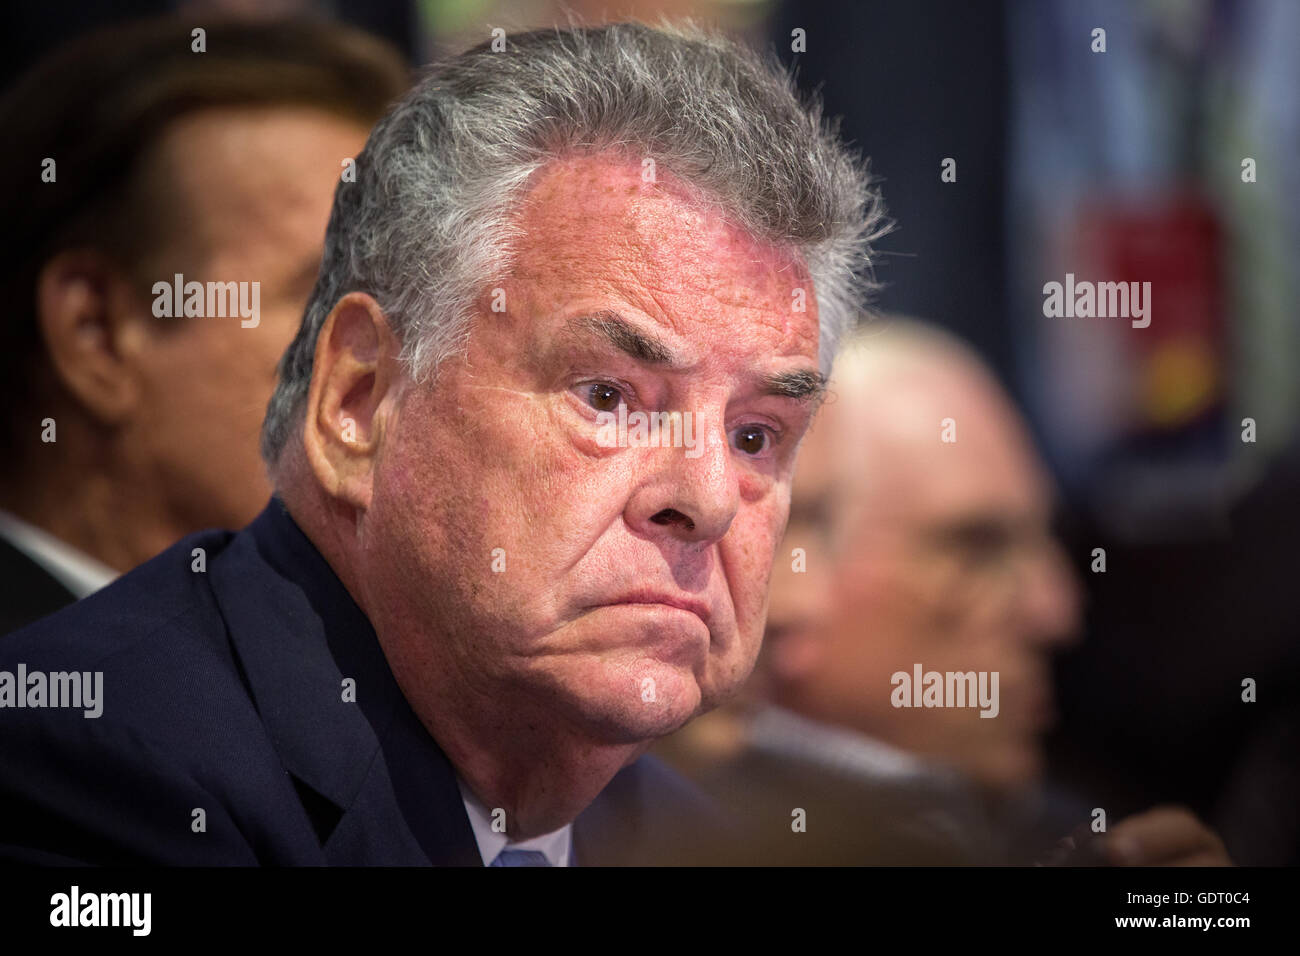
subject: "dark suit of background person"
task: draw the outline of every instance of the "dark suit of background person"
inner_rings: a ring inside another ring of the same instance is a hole
[[[275,499],[255,522],[240,533],[212,531],[190,536],[101,592],[0,642],[0,670],[103,671],[103,713],[88,719],[80,709],[0,709],[4,756],[0,780],[0,860],[35,864],[292,865],[481,865],[481,860],[452,767],[398,690],[369,623],[319,553]],[[573,848],[579,865],[610,865],[697,862],[725,824],[703,797],[650,757],[626,767],[574,823]],[[344,678],[355,680],[355,703],[343,701]],[[194,549],[204,549],[206,571],[192,571]],[[206,832],[192,830],[197,809],[205,811]]]
[[[692,777],[703,790],[743,821],[748,865],[881,866],[968,866],[1025,865],[1051,862],[1059,840],[1088,815],[1078,802],[1054,790],[994,798],[961,774],[864,735],[814,721],[786,709],[764,705],[746,719],[745,745]],[[803,811],[796,827],[795,809]]]
[[[6,599],[0,603],[0,634],[8,633],[57,610],[77,599],[72,590],[42,565],[9,541],[0,535],[0,579],[5,582]]]

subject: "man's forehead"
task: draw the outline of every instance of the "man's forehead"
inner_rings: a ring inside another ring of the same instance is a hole
[[[171,122],[147,155],[141,178],[157,191],[152,201],[166,205],[170,219],[183,224],[176,234],[195,249],[271,260],[290,243],[302,242],[318,250],[328,222],[336,175],[333,164],[322,160],[318,148],[352,141],[358,147],[365,141],[365,128],[360,123],[313,108],[288,106],[275,108],[215,107],[194,111]],[[319,254],[313,267],[319,269]]]
[[[539,171],[527,194],[518,223],[522,233],[512,278],[547,295],[563,289],[586,294],[598,289],[624,299],[652,321],[687,336],[722,320],[743,320],[782,354],[817,356],[816,300],[806,268],[796,251],[757,240],[730,222],[668,174],[657,170],[651,178],[635,157],[602,154],[558,160]]]
[[[789,283],[810,281],[799,257],[792,249],[757,239],[725,216],[715,204],[667,170],[642,164],[650,161],[614,152],[559,159],[539,169],[526,192],[520,219],[526,236],[536,233],[578,241],[538,250],[560,254],[582,252],[615,235],[621,241],[609,252],[652,251],[679,259],[700,257],[704,266],[722,254],[728,258],[729,268],[748,267],[739,273],[744,278],[764,277],[773,272],[786,273]]]
[[[835,438],[848,453],[838,470],[846,488],[859,497],[868,510],[891,514],[896,520],[928,525],[965,521],[973,517],[1013,517],[1043,511],[1050,506],[1051,488],[1009,402],[990,390],[981,393],[959,382],[925,378],[910,382],[886,378],[827,408],[836,421]]]

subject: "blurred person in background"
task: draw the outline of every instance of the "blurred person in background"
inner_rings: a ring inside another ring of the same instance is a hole
[[[1019,864],[1058,857],[1061,862],[1206,863],[1227,861],[1218,839],[1181,808],[1163,807],[1113,826],[1107,840],[1056,843],[1091,818],[1089,809],[1043,791],[1041,739],[1053,717],[1049,656],[1077,636],[1080,597],[1073,574],[1051,532],[1053,491],[1020,416],[982,363],[958,340],[919,324],[896,322],[859,332],[840,358],[827,405],[801,451],[785,545],[775,565],[766,639],[735,754],[701,778],[756,830],[758,850],[773,862],[868,864]],[[998,675],[988,706],[916,706],[895,675],[911,677],[921,671]]]
[[[861,143],[889,189],[891,213],[901,226],[878,249],[879,311],[931,317],[972,344],[1023,408],[1068,508],[1060,531],[1086,590],[1085,640],[1061,652],[1055,665],[1062,718],[1045,740],[1049,775],[1122,814],[1174,799],[1217,822],[1237,863],[1300,863],[1300,819],[1294,781],[1300,781],[1300,748],[1290,746],[1300,692],[1300,643],[1291,551],[1300,527],[1300,308],[1300,149],[1300,5],[1290,0],[997,0],[976,4],[953,0],[807,3],[779,0],[768,35],[808,89],[821,89],[849,139]],[[1151,325],[1044,317],[1043,285],[1069,273],[1093,279],[1151,281]],[[858,55],[868,36],[923,37],[926,56],[906,41]],[[1257,699],[1241,699],[1247,677],[1259,683]],[[1106,551],[1105,574],[1091,567],[1097,546]],[[940,176],[948,157],[955,163],[950,182]],[[792,49],[794,29],[807,41]]]
[[[0,110],[9,145],[0,161],[9,192],[2,252],[6,347],[0,354],[4,415],[0,422],[0,570],[7,583],[0,609],[0,634],[13,630],[99,588],[184,535],[211,526],[246,524],[262,507],[271,489],[257,451],[260,422],[274,385],[276,363],[292,338],[317,274],[334,188],[384,109],[407,86],[407,67],[388,45],[352,29],[316,22],[207,22],[200,44],[190,22],[164,19],[130,24],[83,36],[42,60],[8,91]],[[155,283],[175,283],[245,283],[247,314],[186,315],[179,302],[160,310]]]

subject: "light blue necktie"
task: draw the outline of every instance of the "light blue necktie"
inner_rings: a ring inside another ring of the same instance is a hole
[[[545,855],[541,851],[512,849],[507,848],[502,850],[489,866],[496,867],[545,867],[552,865]]]

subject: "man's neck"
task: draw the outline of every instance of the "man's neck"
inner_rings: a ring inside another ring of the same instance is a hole
[[[503,808],[508,835],[517,842],[550,833],[573,822],[581,812],[589,806],[620,770],[647,750],[648,744],[600,744],[557,730],[553,713],[536,713],[532,719],[514,719],[509,727],[500,726],[499,703],[496,712],[485,716],[491,723],[476,722],[463,713],[422,720],[479,801],[490,809]]]
[[[5,482],[0,488],[0,507],[117,572],[129,570],[153,556],[181,535],[164,526],[159,516],[157,498],[138,485],[127,487],[110,473],[86,466],[57,464],[41,473],[25,476],[25,480]]]
[[[379,638],[396,680],[410,706],[469,787],[486,808],[504,810],[507,833],[516,841],[547,834],[572,822],[594,800],[620,770],[648,750],[652,741],[632,742],[597,740],[574,720],[557,713],[554,702],[539,700],[527,688],[490,685],[479,675],[461,673],[455,666],[409,661],[381,634]]]

